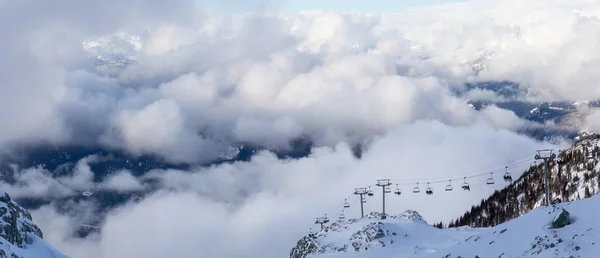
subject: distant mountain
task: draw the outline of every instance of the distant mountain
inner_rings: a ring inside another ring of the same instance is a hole
[[[170,169],[189,170],[195,167],[211,166],[219,164],[250,160],[253,156],[265,148],[246,145],[240,145],[231,155],[205,164],[172,164],[158,157],[150,155],[131,155],[122,151],[104,149],[96,147],[74,146],[40,146],[20,149],[13,152],[11,156],[0,159],[0,174],[2,180],[13,185],[16,181],[15,174],[11,172],[16,168],[21,169],[25,168],[40,167],[49,171],[53,178],[58,178],[70,174],[79,161],[87,157],[95,156],[94,161],[89,163],[91,169],[94,173],[94,182],[99,184],[113,174],[123,170],[130,171],[132,175],[137,177],[142,176],[146,173],[155,169]],[[74,213],[81,212],[76,204],[79,200],[86,200],[95,203],[97,209],[96,214],[101,214],[127,202],[139,200],[160,187],[154,181],[144,181],[150,187],[138,191],[120,192],[104,189],[88,189],[78,194],[63,197],[43,198],[20,198],[16,200],[26,209],[36,209],[43,205],[52,203],[56,204],[60,213]],[[312,147],[312,143],[303,139],[298,139],[291,142],[292,149],[284,151],[274,151],[279,159],[300,158],[309,155]],[[93,217],[83,223],[78,231],[74,232],[75,236],[83,237],[98,230],[96,226],[104,219],[100,217]],[[360,147],[355,147],[355,154],[360,155]]]
[[[600,211],[600,195],[588,199],[546,207],[541,207],[513,220],[488,228],[463,227],[446,229],[440,229],[427,224],[415,211],[408,211],[398,216],[389,216],[386,220],[379,219],[381,214],[373,213],[362,219],[337,220],[318,232],[309,234],[300,239],[290,253],[289,258],[322,257],[383,258],[394,257],[430,258],[487,257],[597,257],[600,252],[600,221],[596,218]]]
[[[592,110],[600,107],[600,101],[560,101],[556,102],[534,101],[539,94],[536,89],[525,87],[517,83],[506,81],[484,81],[473,83],[465,83],[465,91],[455,93],[459,96],[466,97],[470,92],[477,91],[485,91],[493,93],[498,98],[485,100],[479,99],[467,99],[467,103],[476,110],[482,110],[487,107],[493,105],[503,109],[511,111],[520,118],[532,122],[534,126],[519,129],[518,132],[539,140],[552,140],[558,138],[573,140],[581,134],[589,131],[586,125],[585,120]]]
[[[130,34],[115,34],[117,35],[112,35],[90,38],[86,40],[82,43],[82,48],[89,53],[99,71],[108,75],[116,75],[124,68],[136,62],[136,54],[141,50],[143,37],[138,35]]]
[[[0,258],[68,258],[56,250],[43,240],[43,235],[41,230],[33,223],[31,214],[11,199],[9,195],[4,192],[0,192],[0,216],[2,220],[0,222]]]

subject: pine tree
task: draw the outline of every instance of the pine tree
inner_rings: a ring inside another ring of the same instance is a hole
[[[589,189],[587,185],[585,188],[585,192],[584,194],[585,198],[587,198],[591,197],[591,194]]]

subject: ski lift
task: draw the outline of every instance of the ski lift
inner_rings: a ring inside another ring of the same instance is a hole
[[[495,183],[493,177],[493,172],[490,172],[490,176],[487,180],[486,184],[491,185]]]
[[[470,186],[466,181],[466,177],[464,177],[464,182],[461,187],[463,190],[467,190],[470,191]]]
[[[309,232],[308,236],[312,238],[316,238],[315,233],[313,233],[312,228],[309,228]]]
[[[373,196],[374,194],[374,192],[372,191],[370,186],[369,186],[367,194],[369,196]]]
[[[396,188],[394,194],[399,195],[401,195],[401,191],[398,185],[399,184],[396,184]]]
[[[506,171],[503,177],[503,178],[506,182],[510,182],[512,181],[512,177],[510,173],[508,171],[508,166],[505,167]]]
[[[427,182],[426,194],[428,195],[432,195],[433,193],[432,187],[431,189],[429,182],[428,184]]]
[[[453,189],[452,182],[451,184],[451,180],[450,178],[449,183],[445,188],[445,191],[452,191]]]
[[[341,220],[344,220],[345,219],[345,215],[344,215],[343,211],[342,211],[339,216],[340,221]]]
[[[389,186],[385,186],[387,187],[384,187],[384,193],[391,193],[391,188]]]
[[[350,206],[350,205],[347,201],[347,199],[345,199],[345,202],[343,207],[345,208],[349,208]]]
[[[415,187],[413,189],[413,193],[420,193],[419,183],[417,182]]]
[[[329,217],[328,219],[327,214],[325,214],[325,215],[317,220],[318,223],[319,221],[319,224],[325,224],[329,222]]]
[[[368,202],[367,201],[367,200],[363,198],[362,202],[363,204]]]

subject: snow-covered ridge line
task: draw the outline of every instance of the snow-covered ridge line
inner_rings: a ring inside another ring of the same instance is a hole
[[[483,228],[462,227],[447,229],[439,229],[421,221],[393,217],[379,221],[377,214],[361,219],[339,220],[315,234],[303,237],[290,254],[290,258],[319,257],[376,257],[380,258],[391,257],[414,257],[418,258],[443,257],[598,257],[600,245],[596,243],[600,240],[600,223],[597,219],[597,215],[600,210],[600,196],[568,203],[562,203],[547,207],[540,207],[521,217],[493,227]],[[568,211],[566,218],[563,209]]]
[[[549,181],[550,188],[549,192],[551,200],[560,201],[573,201],[590,197],[600,192],[600,150],[599,145],[600,134],[586,134],[581,136],[575,144],[570,148],[559,152],[556,158],[549,163],[550,168]],[[522,176],[503,189],[495,192],[480,204],[473,207],[460,217],[449,223],[449,227],[461,226],[484,227],[493,226],[518,217],[542,205],[544,197],[544,165],[538,162],[538,166],[531,166]]]

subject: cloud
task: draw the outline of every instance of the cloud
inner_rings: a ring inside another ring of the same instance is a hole
[[[72,195],[74,191],[64,185],[59,181],[53,178],[50,172],[40,167],[35,167],[13,172],[11,177],[14,177],[14,182],[6,181],[4,180],[0,181],[0,186],[4,191],[9,193],[14,198],[36,198],[47,199],[58,198]]]
[[[525,80],[497,67],[513,49],[514,42],[534,44],[512,36],[529,24],[509,26],[486,18],[485,22],[469,21],[448,17],[450,24],[432,28],[429,18],[413,19],[412,13],[364,15],[352,13],[310,12],[295,14],[258,14],[236,15],[197,13],[183,3],[177,2],[158,15],[158,10],[133,2],[142,10],[134,15],[120,8],[134,8],[128,4],[114,6],[118,17],[105,25],[91,24],[91,18],[99,18],[108,5],[94,6],[98,11],[81,22],[71,22],[85,17],[80,13],[60,18],[55,15],[42,15],[23,27],[32,37],[11,37],[11,42],[19,42],[6,49],[18,48],[28,58],[16,58],[23,66],[15,66],[9,78],[39,80],[14,84],[23,86],[6,91],[7,103],[33,98],[28,109],[19,109],[19,115],[5,113],[7,125],[0,142],[17,145],[45,142],[60,144],[85,144],[125,150],[133,154],[155,154],[171,162],[202,163],[219,158],[242,142],[274,149],[289,149],[289,142],[298,138],[309,139],[318,146],[332,146],[343,141],[353,144],[364,141],[399,125],[412,123],[420,119],[431,119],[454,125],[473,124],[474,112],[453,92],[475,74],[465,62],[488,53],[495,53],[486,63],[488,70],[480,73],[482,78]],[[87,47],[105,66],[120,62],[134,62],[122,69],[112,68],[108,74],[97,68],[80,47],[85,38]],[[466,12],[468,8],[448,7],[457,12]],[[10,8],[27,8],[26,2]],[[91,31],[81,31],[88,24]],[[86,5],[81,11],[92,11]],[[43,66],[26,65],[38,62]]]
[[[268,150],[257,154],[248,162],[237,162],[187,170],[153,170],[136,179],[119,173],[110,177],[102,185],[128,181],[138,182],[150,180],[156,183],[156,190],[137,203],[129,203],[105,213],[100,233],[83,240],[69,239],[74,225],[84,220],[79,214],[63,215],[51,212],[51,205],[36,211],[34,215],[54,214],[57,219],[36,221],[43,230],[55,230],[46,239],[71,256],[80,253],[82,247],[95,250],[93,258],[108,257],[163,257],[168,253],[181,257],[284,257],[298,239],[314,226],[313,219],[326,213],[333,219],[341,211],[344,197],[353,205],[345,214],[349,217],[357,217],[359,213],[356,196],[352,195],[354,187],[374,186],[377,178],[391,178],[394,185],[398,183],[404,193],[400,196],[388,196],[387,212],[399,213],[407,209],[417,210],[429,221],[449,220],[456,217],[486,196],[506,185],[500,178],[506,164],[515,178],[532,164],[536,149],[564,147],[539,142],[506,130],[498,130],[488,124],[455,127],[436,122],[418,122],[411,125],[399,126],[373,141],[361,159],[356,158],[347,144],[315,148],[309,157],[298,159],[281,160]],[[468,180],[472,191],[466,192],[459,189],[462,179],[453,181],[456,191],[444,193],[441,189],[448,183],[445,179],[456,178],[456,174],[479,175]],[[431,185],[436,193],[432,196],[410,194],[416,179],[424,186],[428,179],[437,181]],[[380,196],[377,190],[375,197],[369,198],[365,208],[367,212],[380,210]],[[492,187],[485,184],[489,171],[495,171],[497,184]],[[64,220],[72,220],[70,225],[58,225]],[[117,189],[125,189],[125,185],[119,185]],[[142,242],[145,248],[138,248]]]
[[[583,120],[584,125],[585,123],[586,129],[587,129],[593,132],[599,131],[600,127],[600,111],[596,108],[592,108],[587,115]]]
[[[126,192],[139,191],[144,190],[145,186],[135,177],[128,171],[123,170],[108,176],[99,186],[100,189],[110,190],[120,192]]]
[[[64,214],[57,203],[42,207],[33,213],[51,243],[74,257],[185,257],[283,257],[312,224],[312,219],[326,212],[333,218],[344,198],[352,199],[353,187],[373,185],[376,178],[391,177],[407,193],[414,185],[411,179],[434,179],[495,166],[502,168],[511,161],[515,177],[528,165],[534,150],[551,146],[511,132],[531,125],[516,117],[514,113],[492,106],[477,112],[468,106],[466,98],[496,100],[501,98],[485,91],[473,91],[461,97],[455,93],[465,91],[464,83],[482,80],[509,80],[542,92],[536,100],[598,99],[597,75],[598,4],[587,1],[481,1],[397,14],[370,14],[327,12],[224,14],[204,14],[188,1],[132,1],[125,3],[106,1],[90,4],[64,0],[47,5],[30,1],[6,2],[0,10],[0,28],[4,33],[0,48],[0,120],[0,149],[49,144],[62,146],[81,145],[126,151],[134,155],[151,154],[171,162],[192,164],[191,170],[152,170],[137,178],[123,170],[96,185],[91,164],[100,157],[89,157],[78,162],[68,175],[58,176],[40,166],[13,171],[14,182],[0,181],[0,187],[16,197],[61,198],[91,189],[107,189],[123,192],[146,190],[146,181],[156,182],[159,189],[137,204],[130,203],[104,214],[93,214],[99,205],[87,200],[66,204],[86,212],[79,214]],[[389,206],[394,214],[408,208],[418,210],[430,221],[453,218],[495,190],[482,185],[485,177],[471,179],[473,192],[436,193],[446,182],[435,184],[435,196],[402,195]],[[229,153],[243,143],[269,148],[246,162],[199,167]],[[307,158],[280,160],[270,151],[290,148],[290,141],[300,138],[310,140],[315,147]],[[72,239],[73,230],[94,215],[103,217],[102,233],[85,239]],[[116,48],[102,53],[102,46],[89,53],[81,48],[85,39],[87,47],[99,42]],[[360,160],[350,150],[358,143],[368,143]],[[379,201],[370,198],[366,210],[378,210]],[[594,115],[587,121],[594,128]]]

